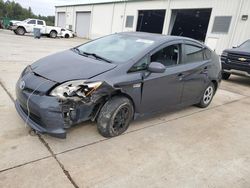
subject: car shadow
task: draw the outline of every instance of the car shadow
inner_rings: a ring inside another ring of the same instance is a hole
[[[237,84],[244,86],[248,86],[249,88],[250,84],[250,77],[239,76],[233,75],[235,76],[231,76],[228,80],[224,81],[225,82]]]

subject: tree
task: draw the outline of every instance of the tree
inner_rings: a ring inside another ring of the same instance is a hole
[[[46,21],[48,25],[54,25],[54,21],[55,17],[53,16],[42,16],[40,15],[36,16],[32,11],[31,7],[30,7],[27,9],[22,7],[20,4],[13,1],[8,0],[5,2],[2,0],[0,0],[0,19],[6,17],[10,18],[8,19],[20,20],[24,20],[28,18],[33,18],[42,19]]]

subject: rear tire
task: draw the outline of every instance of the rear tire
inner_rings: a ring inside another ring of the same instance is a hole
[[[15,31],[16,34],[19,35],[24,35],[25,33],[25,29],[22,27],[18,27]]]
[[[134,110],[132,102],[127,98],[126,97],[116,96],[107,101],[102,108],[97,119],[97,128],[99,133],[103,136],[108,138],[110,137],[114,137],[120,135],[125,132],[128,128],[131,120],[132,120],[134,114]]]
[[[222,75],[222,79],[224,80],[228,80],[231,74],[229,73],[223,72]]]
[[[209,106],[212,101],[213,98],[215,93],[215,87],[214,83],[211,82],[207,87],[203,93],[201,100],[197,106],[201,108],[205,108]]]
[[[50,38],[56,38],[57,36],[57,32],[55,31],[51,31],[50,34]]]

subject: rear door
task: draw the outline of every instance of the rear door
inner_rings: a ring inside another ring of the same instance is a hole
[[[41,20],[37,20],[37,24],[36,28],[39,28],[41,33],[41,34],[45,34],[46,33],[46,29],[45,22]]]
[[[183,57],[182,66],[184,67],[182,75],[183,86],[182,103],[194,103],[198,101],[203,93],[203,92],[205,88],[209,82],[208,76],[208,72],[211,66],[211,60],[209,56],[206,52],[208,49],[201,45],[200,44],[189,41],[185,41],[185,44],[183,44]]]

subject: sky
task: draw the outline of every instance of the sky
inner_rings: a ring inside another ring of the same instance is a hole
[[[45,16],[51,15],[55,15],[55,5],[71,4],[80,3],[93,2],[90,0],[13,0],[16,2],[20,4],[24,7],[26,8],[31,7],[31,8],[33,12],[34,13],[38,15],[39,14]]]

